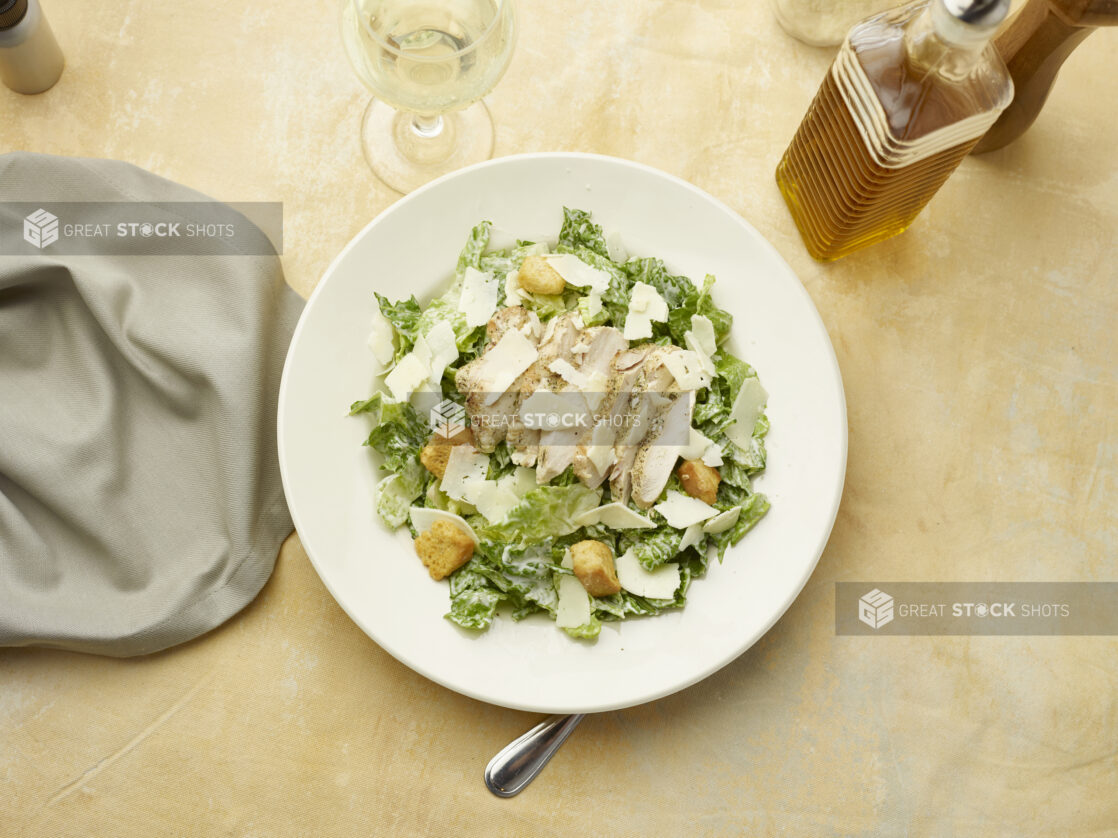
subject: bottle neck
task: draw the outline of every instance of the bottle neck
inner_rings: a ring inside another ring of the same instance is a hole
[[[921,13],[915,17],[906,29],[904,37],[906,53],[910,64],[921,77],[934,74],[954,82],[967,77],[981,62],[992,31],[979,31],[949,14],[941,0],[932,0]]]

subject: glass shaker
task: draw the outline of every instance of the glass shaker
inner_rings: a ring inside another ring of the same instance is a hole
[[[904,0],[770,0],[775,17],[787,33],[810,45],[819,46],[838,46],[853,25],[863,19],[899,5]]]

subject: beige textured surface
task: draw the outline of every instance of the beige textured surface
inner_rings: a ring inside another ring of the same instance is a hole
[[[834,580],[1087,580],[1116,578],[1118,471],[1118,268],[1118,78],[1113,71],[1118,32],[1097,32],[1068,62],[1045,113],[1023,141],[989,157],[967,161],[908,235],[828,267],[808,259],[773,182],[772,171],[831,57],[785,38],[759,0],[611,0],[607,3],[522,0],[520,45],[511,70],[489,102],[499,124],[498,153],[573,148],[633,158],[687,178],[735,207],[771,240],[799,273],[827,323],[843,369],[849,402],[850,450],[846,495],[830,544],[810,584],[782,621],[753,649],[707,682],[651,705],[588,719],[536,784],[515,800],[498,801],[479,782],[487,757],[536,719],[451,694],[394,662],[349,622],[319,582],[295,537],[283,548],[275,576],[255,603],[226,626],[178,650],[123,662],[35,649],[0,652],[0,835],[664,835],[707,834],[1118,835],[1118,640],[1111,638],[835,638],[833,631]],[[70,62],[58,88],[31,100],[0,90],[0,148],[122,158],[227,200],[284,200],[286,207],[286,270],[293,287],[307,295],[343,243],[393,199],[364,169],[355,134],[365,95],[346,66],[337,39],[333,3],[284,0],[195,3],[53,0],[48,9]]]

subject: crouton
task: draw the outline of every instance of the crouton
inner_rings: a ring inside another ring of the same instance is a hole
[[[584,540],[573,545],[570,550],[574,573],[590,596],[606,596],[620,592],[621,588],[616,572],[613,555],[609,546],[598,540]]]
[[[472,432],[469,428],[464,428],[454,436],[449,438],[436,433],[431,436],[426,445],[421,451],[419,457],[421,463],[427,470],[441,479],[444,477],[452,446],[464,444],[473,444],[474,440]]]
[[[416,552],[434,580],[441,580],[455,571],[470,559],[474,551],[474,543],[469,534],[460,527],[448,521],[438,520],[415,540]]]
[[[714,504],[717,496],[717,491],[721,478],[718,470],[705,464],[700,460],[688,460],[679,466],[677,471],[684,489],[687,494],[708,504]]]
[[[561,275],[550,266],[541,255],[531,255],[525,259],[519,270],[518,277],[518,282],[521,288],[528,292],[549,295],[561,294],[567,285]]]

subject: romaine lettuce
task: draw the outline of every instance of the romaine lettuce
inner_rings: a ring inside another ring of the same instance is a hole
[[[485,630],[490,626],[498,605],[505,597],[500,591],[494,588],[486,575],[478,570],[482,562],[480,556],[476,556],[450,577],[450,594],[451,608],[445,617],[463,628],[475,630]]]
[[[399,473],[412,460],[417,458],[430,433],[428,425],[421,419],[412,405],[406,402],[396,403],[382,393],[377,393],[372,398],[354,403],[350,409],[350,415],[369,413],[375,426],[365,443],[385,458],[381,469]]]
[[[377,487],[375,504],[378,514],[388,526],[394,528],[402,525],[408,521],[410,507],[423,493],[428,473],[416,459],[409,459],[399,471],[382,479]]]
[[[393,325],[400,338],[396,356],[396,361],[411,351],[419,333],[417,327],[421,314],[421,308],[414,295],[408,299],[393,303],[380,294],[375,294],[381,312]]]
[[[567,486],[543,486],[528,493],[522,501],[510,510],[503,521],[482,527],[480,534],[484,539],[520,545],[534,544],[571,533],[579,528],[574,519],[598,505],[600,493],[577,483]]]
[[[591,214],[581,210],[564,207],[564,219],[558,239],[559,244],[574,248],[585,247],[599,254],[604,257],[608,258],[608,250],[602,228],[591,220]]]

